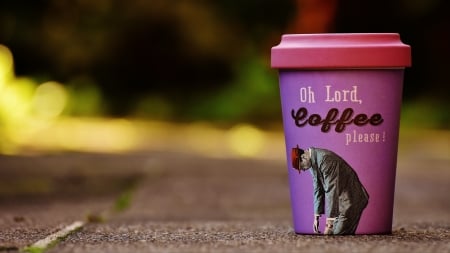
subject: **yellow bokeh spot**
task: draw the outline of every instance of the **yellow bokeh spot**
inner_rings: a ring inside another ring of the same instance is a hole
[[[7,81],[13,77],[13,59],[11,51],[6,47],[0,44],[0,88],[5,85]]]
[[[64,109],[67,104],[68,98],[68,94],[64,86],[57,82],[51,81],[42,84],[37,88],[33,98],[33,102],[32,103],[34,115],[39,118],[46,119],[53,119],[57,117],[62,113]]]
[[[33,95],[36,85],[34,81],[28,78],[17,78],[10,81],[8,85],[4,88],[2,96],[4,109],[9,113],[11,117],[26,117],[29,111],[30,101]]]
[[[64,149],[71,150],[97,152],[124,152],[133,148],[138,141],[138,137],[133,126],[128,120],[122,119],[116,119],[110,120],[100,119],[60,118],[53,128],[55,130],[53,133],[47,132],[43,132],[43,134],[53,134],[54,139],[48,141],[47,146],[56,146]]]
[[[241,156],[248,157],[259,157],[264,147],[266,138],[263,132],[257,128],[253,126],[246,124],[239,124],[230,129],[227,135],[227,140],[231,151]]]

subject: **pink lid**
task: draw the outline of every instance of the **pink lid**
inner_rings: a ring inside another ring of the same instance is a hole
[[[339,34],[293,34],[283,35],[280,44],[272,48],[271,53],[271,66],[274,68],[361,68],[406,67],[411,66],[411,50],[409,46],[401,42],[399,34],[395,33],[352,33],[348,34],[343,33]]]

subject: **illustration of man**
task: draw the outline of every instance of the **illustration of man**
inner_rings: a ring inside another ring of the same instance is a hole
[[[346,161],[332,151],[312,147],[306,150],[300,149],[297,144],[297,147],[292,149],[292,167],[300,172],[310,169],[312,175],[314,191],[314,218],[313,227],[315,233],[320,233],[319,228],[319,219],[322,214],[326,214],[326,226],[324,234],[333,235],[355,234],[362,213],[368,203],[369,196],[366,190],[360,181],[357,174]]]

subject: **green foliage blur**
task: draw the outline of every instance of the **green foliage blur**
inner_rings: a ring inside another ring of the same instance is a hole
[[[287,32],[302,4],[303,0],[252,0],[240,1],[218,0],[157,0],[147,1],[79,0],[69,1],[47,0],[26,1],[2,0],[0,4],[0,43],[10,49],[14,58],[14,71],[16,76],[31,78],[35,84],[54,80],[64,85],[70,97],[63,114],[77,116],[111,116],[182,121],[206,120],[218,122],[238,122],[247,121],[263,124],[270,122],[281,122],[277,72],[270,68],[270,48],[278,43],[282,34]],[[409,125],[419,122],[427,127],[449,128],[448,108],[450,80],[446,72],[450,69],[449,60],[450,30],[447,0],[421,1],[377,1],[337,0],[336,15],[333,25],[328,32],[399,32],[405,43],[410,44],[413,50],[413,67],[405,72],[405,117]]]

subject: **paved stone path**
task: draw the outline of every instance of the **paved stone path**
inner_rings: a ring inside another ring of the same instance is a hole
[[[154,152],[123,155],[67,154],[31,157],[0,157],[0,223],[0,252],[16,252],[78,220],[86,222],[82,229],[75,231],[48,248],[44,252],[384,252],[450,252],[450,200],[449,133],[428,135],[404,135],[400,147],[396,188],[393,231],[392,235],[330,237],[297,235],[292,231],[287,175],[284,161],[273,161],[226,159],[213,159],[185,154],[165,152]]]

